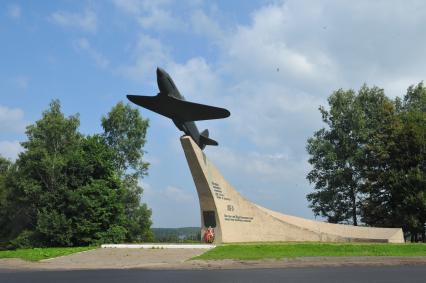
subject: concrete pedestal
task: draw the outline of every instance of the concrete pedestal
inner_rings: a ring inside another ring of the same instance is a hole
[[[326,223],[283,214],[264,208],[247,200],[236,191],[224,178],[191,138],[183,135],[181,142],[198,194],[201,212],[202,237],[207,241],[211,240],[215,243],[281,241],[312,241],[335,242],[381,242],[400,243],[404,242],[402,228],[384,228],[362,227],[347,225]]]

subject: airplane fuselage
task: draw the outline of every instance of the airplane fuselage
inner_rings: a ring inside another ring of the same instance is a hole
[[[157,68],[157,83],[160,91],[160,95],[167,95],[175,98],[181,100],[185,101],[184,96],[180,94],[179,90],[178,90],[169,74],[161,68]],[[172,119],[177,128],[185,133],[185,134],[190,135],[197,144],[200,144],[200,134],[195,122],[191,121],[184,122],[174,119]]]

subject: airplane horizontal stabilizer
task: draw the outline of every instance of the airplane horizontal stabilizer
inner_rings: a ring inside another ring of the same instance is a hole
[[[160,94],[156,96],[145,96],[127,95],[127,98],[134,103],[169,118],[183,122],[203,120],[218,119],[229,117],[230,113],[227,109],[206,105],[180,100],[167,95],[162,95]]]
[[[200,135],[200,142],[202,145],[206,145],[217,146],[218,144],[218,142],[214,140],[209,138],[209,133],[207,129],[205,129]]]

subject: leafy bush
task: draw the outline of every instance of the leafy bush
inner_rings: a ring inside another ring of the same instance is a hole
[[[9,245],[6,247],[9,249],[24,249],[33,247],[37,245],[36,236],[34,232],[28,230],[24,230],[14,239],[10,241]]]
[[[125,241],[127,233],[128,233],[127,229],[121,226],[116,225],[112,225],[106,232],[102,232],[98,233],[98,237],[100,238],[98,242],[98,244],[109,243],[121,243]]]

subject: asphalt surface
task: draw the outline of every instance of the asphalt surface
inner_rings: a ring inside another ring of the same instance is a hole
[[[267,269],[233,270],[147,270],[141,269],[99,270],[55,271],[22,271],[0,270],[0,282],[3,283],[51,283],[76,282],[107,283],[118,282],[122,283],[133,282],[201,282],[206,283],[215,282],[260,282],[264,283],[275,282],[284,282],[288,283],[293,282],[301,283],[314,282],[346,283],[365,282],[408,282],[412,283],[421,282],[426,282],[426,266],[393,266],[391,267],[353,267],[307,268]]]

